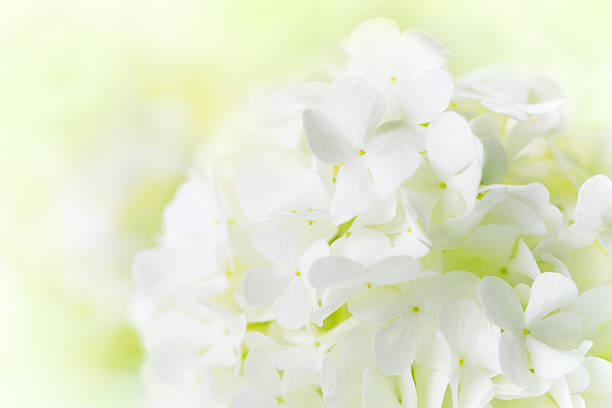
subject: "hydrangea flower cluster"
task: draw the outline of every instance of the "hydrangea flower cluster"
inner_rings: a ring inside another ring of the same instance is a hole
[[[230,120],[217,139],[205,146],[188,177],[164,212],[159,246],[136,255],[132,269],[136,287],[135,317],[147,354],[144,370],[149,407],[298,408],[495,407],[503,401],[530,398],[535,402],[554,401],[560,408],[612,407],[612,364],[603,358],[609,344],[600,332],[612,319],[612,292],[609,257],[612,253],[612,180],[599,174],[582,184],[575,206],[562,213],[543,184],[508,185],[500,184],[533,158],[551,156],[545,146],[564,125],[563,98],[551,80],[490,69],[453,80],[444,66],[451,55],[433,38],[415,29],[401,32],[392,20],[376,19],[359,25],[342,45],[346,55],[329,82],[310,82],[260,96],[250,108]]]

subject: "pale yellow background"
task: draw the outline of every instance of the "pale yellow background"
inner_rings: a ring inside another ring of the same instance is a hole
[[[129,261],[135,251],[153,243],[153,234],[159,230],[160,212],[187,168],[191,149],[197,141],[210,136],[223,115],[239,104],[250,84],[290,81],[318,62],[337,54],[337,42],[361,21],[372,17],[389,16],[406,28],[421,28],[439,38],[452,52],[451,69],[455,75],[495,62],[539,69],[559,77],[568,92],[571,126],[561,142],[591,172],[611,172],[609,137],[612,84],[612,8],[607,1],[375,1],[150,0],[42,1],[3,1],[0,10],[0,407],[134,407],[140,393],[138,371],[141,355],[136,335],[129,328],[126,311],[129,295]]]

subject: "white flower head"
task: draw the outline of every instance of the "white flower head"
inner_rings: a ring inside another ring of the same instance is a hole
[[[146,352],[145,370],[149,406],[260,408],[399,408],[418,407],[489,408],[504,400],[520,399],[528,407],[538,398],[552,398],[560,408],[612,406],[612,366],[605,356],[612,317],[612,288],[609,284],[612,248],[612,180],[602,175],[589,178],[579,190],[574,220],[568,220],[555,204],[571,200],[547,189],[549,165],[574,182],[551,136],[563,123],[561,92],[546,78],[485,70],[459,79],[456,89],[445,65],[451,54],[431,36],[416,30],[401,31],[390,19],[373,19],[358,26],[342,45],[347,58],[327,82],[312,82],[257,96],[248,111],[234,115],[220,132],[221,142],[208,141],[165,213],[157,247],[138,253],[132,267],[139,316],[137,324]]]

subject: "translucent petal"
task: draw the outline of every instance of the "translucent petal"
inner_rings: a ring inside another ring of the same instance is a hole
[[[569,349],[577,346],[582,337],[582,323],[580,318],[577,314],[569,312],[560,312],[549,316],[540,321],[536,326],[530,328],[530,332],[534,337],[552,347],[563,349]]]
[[[478,297],[483,308],[489,319],[499,327],[513,332],[518,333],[524,328],[525,323],[521,304],[517,296],[510,285],[502,279],[495,277],[487,276],[482,279],[478,291]]]
[[[289,269],[293,269],[297,268],[298,259],[301,249],[300,240],[295,232],[279,224],[272,225],[263,227],[256,230],[253,234],[253,243],[256,250],[264,257],[278,265]]]
[[[526,357],[527,358],[525,338],[522,334],[516,334],[510,331],[506,331],[501,335],[500,348],[500,367],[504,375],[518,387],[525,388],[529,383],[529,374]]]
[[[331,203],[332,221],[335,225],[339,225],[347,221],[357,215],[366,211],[374,202],[379,197],[373,180],[370,174],[364,157],[358,156],[348,160],[341,166],[336,178],[335,189]]]
[[[411,364],[414,359],[416,351],[418,334],[413,320],[409,318],[400,318],[389,323],[378,330],[375,335],[373,341],[373,346],[374,358],[378,366],[383,373],[387,375],[398,375],[405,371]]]
[[[279,325],[285,329],[294,330],[301,328],[309,322],[313,310],[314,302],[314,294],[305,286],[301,277],[293,277],[285,287],[281,294],[276,300],[274,306],[274,311]]]
[[[329,117],[347,139],[358,149],[363,147],[366,137],[372,133],[382,118],[385,107],[384,95],[376,88],[361,78],[345,78],[334,81],[330,86],[329,94],[319,109]]]
[[[400,403],[395,393],[394,379],[380,373],[376,367],[370,365],[365,368],[363,376],[362,397],[362,408],[368,408],[389,407],[389,408],[400,407]]]
[[[250,382],[260,391],[268,395],[277,396],[281,394],[281,379],[279,373],[272,363],[270,356],[270,346],[260,346],[251,350],[246,357],[244,364],[245,375]]]
[[[255,266],[247,271],[242,282],[242,289],[246,302],[255,306],[265,306],[269,305],[277,299],[281,294],[291,276],[289,272],[281,268],[273,266],[264,266]]]
[[[380,287],[364,291],[351,297],[348,303],[349,311],[354,315],[369,322],[383,322],[388,321],[395,317],[399,316],[403,311],[404,302],[399,291],[391,287]]]
[[[309,280],[312,286],[319,289],[341,286],[347,286],[356,285],[361,283],[365,283],[366,277],[366,270],[361,264],[345,257],[333,255],[327,257],[321,258],[315,262],[310,269],[309,276]]]
[[[405,71],[398,75],[396,80],[392,84],[397,95],[404,118],[408,123],[415,124],[421,124],[431,122],[443,112],[446,110],[450,101],[454,87],[453,82],[450,76],[446,71],[441,69],[429,71]]]
[[[454,353],[462,356],[467,350],[475,344],[480,332],[488,327],[488,321],[485,314],[475,302],[467,298],[457,298],[445,304],[440,311],[438,317],[439,327],[442,334]]]
[[[569,373],[579,367],[582,363],[584,359],[584,354],[581,349],[567,351],[556,349],[545,344],[536,339],[532,336],[526,336],[526,343],[531,359],[535,373],[539,376],[545,379],[553,379],[561,377]]]
[[[302,116],[305,136],[311,150],[317,159],[323,162],[331,165],[345,160],[358,152],[359,145],[356,145],[345,136],[340,128],[325,114],[316,110],[305,109]]]
[[[278,405],[276,398],[263,394],[257,390],[252,388],[244,388],[239,390],[232,395],[231,402],[231,408],[276,408]]]
[[[569,278],[557,273],[547,272],[538,276],[533,282],[530,294],[529,302],[525,312],[525,318],[528,326],[534,325],[548,314],[566,304],[578,296],[578,290],[575,283]]]
[[[463,251],[467,254],[471,256],[491,262],[492,264],[501,266],[507,264],[510,258],[513,249],[520,234],[519,230],[515,227],[507,225],[488,224],[477,227],[468,237],[465,241],[463,247]]]
[[[483,374],[475,368],[465,364],[461,371],[461,380],[459,392],[459,407],[483,407],[491,398],[493,393],[491,389],[492,383],[489,377]]]
[[[401,184],[415,173],[421,162],[421,157],[413,148],[410,135],[405,135],[395,132],[379,135],[372,139],[366,144],[364,157],[377,189],[381,197],[386,197],[394,193]]]
[[[441,181],[446,181],[460,172],[466,169],[469,164],[477,158],[479,141],[472,134],[468,123],[463,117],[453,112],[446,112],[441,115],[427,127],[426,134],[426,139],[427,151],[430,164],[437,174]]]
[[[606,360],[599,358],[590,356],[585,358],[584,364],[589,373],[591,380],[589,385],[584,392],[590,394],[611,394],[612,390],[611,386],[612,382],[612,363]]]
[[[420,262],[413,258],[408,256],[392,256],[381,259],[368,267],[368,278],[371,283],[378,285],[389,285],[433,275],[436,272],[421,270]]]
[[[562,311],[566,311],[576,313],[581,317],[584,336],[589,337],[593,335],[599,327],[612,319],[612,285],[600,285],[583,293],[574,300],[566,305],[562,307]]]
[[[443,47],[439,42],[426,33],[415,29],[402,32],[400,43],[400,52],[402,52],[407,65],[414,69],[429,71],[442,67],[450,57],[450,52]]]

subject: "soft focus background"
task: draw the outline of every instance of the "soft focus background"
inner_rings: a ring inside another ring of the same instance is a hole
[[[611,103],[612,87],[612,8],[607,1],[532,0],[528,1],[408,1],[312,0],[308,1],[236,0],[81,0],[1,1],[0,17],[0,407],[133,407],[138,405],[140,351],[138,339],[129,326],[127,310],[130,291],[129,261],[136,251],[151,244],[160,225],[161,211],[182,179],[196,143],[211,136],[225,115],[240,104],[251,84],[291,81],[321,60],[336,55],[339,40],[364,19],[383,16],[395,19],[403,28],[419,28],[436,36],[452,52],[451,69],[457,75],[488,64],[501,63],[540,70],[559,78],[567,92],[571,122],[568,130],[560,142],[589,173],[602,172],[612,175]]]

